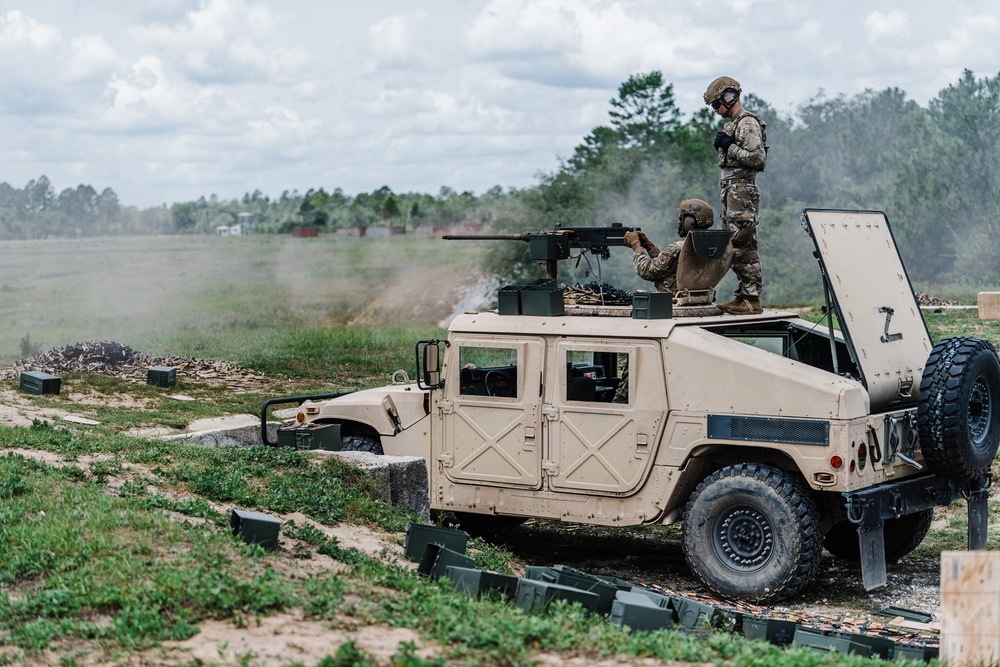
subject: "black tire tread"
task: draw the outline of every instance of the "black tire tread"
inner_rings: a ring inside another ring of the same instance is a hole
[[[380,442],[371,438],[360,436],[346,436],[341,439],[342,451],[355,451],[366,452],[383,456],[384,452]]]
[[[955,337],[942,340],[932,349],[925,366],[921,381],[917,417],[919,442],[924,457],[935,473],[944,478],[960,480],[981,477],[990,466],[983,467],[970,460],[970,454],[964,445],[964,431],[967,427],[966,416],[962,410],[962,381],[968,364],[977,358],[980,353],[987,350],[996,356],[996,349],[989,341],[971,337]]]
[[[814,500],[798,481],[782,470],[768,465],[755,463],[745,463],[719,469],[701,482],[692,494],[687,504],[684,515],[686,520],[699,496],[710,486],[728,478],[746,477],[754,479],[775,491],[793,514],[801,542],[801,549],[796,566],[784,581],[778,582],[766,593],[751,596],[760,601],[772,602],[787,598],[801,591],[815,576],[819,568],[823,549],[823,542],[820,513]],[[714,583],[700,565],[701,550],[713,548],[706,545],[696,545],[689,542],[689,533],[685,530],[684,553],[689,565],[702,582],[715,593],[724,596],[731,596],[734,592],[725,590]]]

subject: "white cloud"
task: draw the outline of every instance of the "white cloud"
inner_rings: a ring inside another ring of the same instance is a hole
[[[249,146],[260,147],[267,146],[280,149],[291,149],[302,146],[319,127],[319,123],[315,120],[311,121],[303,119],[295,110],[279,107],[266,107],[261,114],[247,121]]]
[[[370,45],[370,52],[374,62],[371,66],[382,67],[415,67],[426,61],[425,55],[414,43],[414,35],[420,28],[426,16],[425,12],[419,11],[412,15],[396,14],[380,21],[369,29]]]
[[[565,0],[492,0],[466,30],[465,39],[466,46],[472,55],[484,58],[496,57],[507,58],[534,57],[540,54],[561,54],[579,51],[581,38],[577,16]],[[587,11],[593,2],[577,3],[580,11]]]
[[[72,39],[69,45],[68,61],[63,71],[63,79],[72,82],[105,77],[122,65],[123,61],[111,46],[99,35],[86,35]]]
[[[113,76],[109,83],[111,102],[104,115],[109,127],[132,131],[159,132],[166,126],[176,126],[192,119],[205,120],[200,116],[208,110],[208,99],[211,95],[210,90],[197,88],[191,85],[170,80],[163,62],[155,56],[142,56],[131,68],[127,76]]]
[[[57,27],[40,23],[16,10],[11,10],[0,21],[0,48],[25,48],[35,51],[45,51],[58,45],[61,41],[61,33]]]
[[[996,14],[991,13],[960,19],[949,31],[948,38],[933,42],[933,54],[949,65],[955,66],[960,65],[971,67],[971,60],[981,61],[997,53],[996,44],[998,36],[998,19]],[[994,60],[992,70],[997,68]]]
[[[165,25],[159,24],[133,27],[131,31],[137,42],[156,49],[180,71],[195,80],[204,82],[245,81],[266,77],[281,81],[298,79],[300,69],[308,62],[307,50],[300,47],[287,47],[281,44],[281,34],[274,29],[278,19],[263,6],[249,4],[243,0],[204,0],[198,10],[188,12],[182,22]]]
[[[904,37],[908,35],[910,25],[908,15],[900,10],[892,10],[884,14],[879,11],[874,11],[866,17],[864,23],[867,33],[868,39],[873,41],[889,37]]]
[[[979,77],[995,75],[1000,57],[1000,16],[993,0],[915,5],[897,0],[853,0],[815,5],[787,0],[372,0],[364,3],[249,0],[95,0],[72,3],[36,0],[19,11],[0,10],[0,115],[7,157],[0,180],[21,184],[44,173],[60,188],[83,182],[116,189],[125,204],[190,200],[212,192],[229,198],[258,187],[267,194],[322,185],[359,193],[387,184],[395,190],[435,192],[440,185],[477,191],[496,183],[519,186],[534,184],[537,171],[554,168],[595,125],[608,123],[608,101],[628,75],[660,69],[686,115],[701,107],[706,82],[725,73],[781,110],[791,110],[823,89],[829,97],[897,85],[923,105],[968,68]]]

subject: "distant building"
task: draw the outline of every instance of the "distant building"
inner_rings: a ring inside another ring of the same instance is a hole
[[[215,227],[215,234],[218,236],[248,236],[253,234],[252,226],[250,222],[240,222],[233,225],[222,225]]]
[[[391,236],[404,235],[406,231],[404,226],[380,226],[376,227],[370,227],[367,229],[366,236],[373,237],[382,238]]]

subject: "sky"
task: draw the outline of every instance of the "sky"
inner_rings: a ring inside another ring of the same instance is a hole
[[[608,123],[609,102],[629,75],[659,70],[672,85],[685,119],[699,107],[707,83],[727,74],[785,114],[819,95],[831,97],[896,87],[923,107],[968,68],[980,79],[1000,73],[1000,5],[994,0],[954,0],[950,2],[747,0],[369,0],[363,3],[327,0],[0,0],[0,181],[19,188],[45,174],[57,192],[83,184],[114,189],[123,205],[145,208],[213,196],[230,201],[257,190],[273,199],[285,192],[341,188],[348,196],[388,186],[394,191],[438,194],[442,187],[479,194],[494,186],[521,188],[537,184],[539,174],[554,171],[593,128]]]

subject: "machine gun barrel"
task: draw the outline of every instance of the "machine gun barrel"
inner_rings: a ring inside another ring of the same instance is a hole
[[[485,235],[446,235],[441,238],[448,240],[514,240],[530,242],[529,257],[533,260],[546,262],[546,275],[553,279],[556,275],[556,262],[569,259],[571,248],[594,254],[605,260],[610,258],[610,246],[622,246],[625,233],[631,231],[640,231],[639,227],[626,227],[618,222],[605,227],[563,227],[557,226],[553,229],[518,233]]]
[[[440,238],[446,240],[511,240],[530,241],[530,233],[514,233],[510,234],[478,235],[445,235]]]

